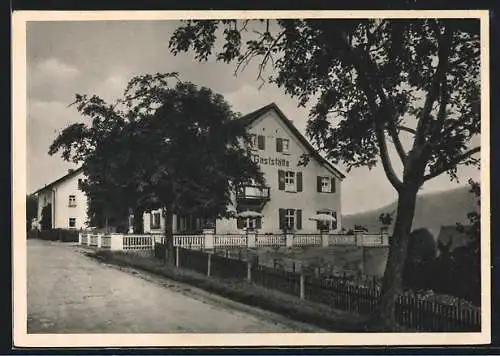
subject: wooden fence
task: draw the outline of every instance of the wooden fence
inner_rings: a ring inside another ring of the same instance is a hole
[[[176,248],[176,265],[180,268],[186,268],[210,276],[228,279],[244,280],[303,299],[327,305],[333,308],[365,315],[370,315],[376,310],[380,295],[380,287],[375,284],[357,284],[348,278],[342,277],[319,278],[299,272],[284,271],[233,258],[229,258],[211,253],[181,248]],[[480,331],[481,322],[480,315],[480,309],[461,305],[447,305],[435,301],[423,300],[414,295],[405,294],[398,297],[396,304],[396,317],[400,324],[418,331],[427,332],[475,332]]]

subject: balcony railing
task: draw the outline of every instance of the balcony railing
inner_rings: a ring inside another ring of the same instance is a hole
[[[270,200],[270,188],[268,187],[252,186],[246,186],[244,187],[240,187],[237,191],[236,198],[239,200],[263,200],[265,201]]]

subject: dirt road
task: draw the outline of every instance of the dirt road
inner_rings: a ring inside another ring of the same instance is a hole
[[[177,282],[164,280],[160,284],[147,274],[123,271],[111,266],[104,265],[84,255],[78,247],[66,243],[28,240],[28,333],[151,333],[188,332],[205,333],[215,332],[224,333],[247,332],[306,332],[321,331],[311,326],[295,322],[280,316],[234,302]]]

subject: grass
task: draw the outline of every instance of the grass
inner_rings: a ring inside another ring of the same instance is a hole
[[[368,331],[366,326],[368,319],[359,315],[337,310],[321,304],[299,299],[293,296],[271,290],[240,280],[229,280],[206,276],[192,271],[167,267],[157,260],[151,258],[117,252],[103,251],[87,252],[87,255],[102,262],[127,267],[131,267],[165,277],[179,282],[186,283],[241,303],[283,315],[293,320],[314,325],[331,332],[364,332]]]
[[[301,268],[311,269],[318,268],[321,275],[358,275],[362,274],[366,276],[381,278],[384,272],[388,254],[388,248],[382,247],[331,246],[327,248],[310,247],[302,248],[281,248],[277,249],[269,248],[262,248],[250,250],[250,254],[258,256],[260,265],[273,267],[275,262],[280,269],[292,271],[294,266],[297,271]],[[238,247],[228,252],[232,255],[238,255]],[[242,255],[245,256],[246,252],[242,251]]]

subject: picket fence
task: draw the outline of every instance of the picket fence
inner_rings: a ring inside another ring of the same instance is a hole
[[[243,280],[306,300],[329,306],[336,309],[357,313],[361,315],[370,315],[376,310],[380,295],[380,289],[378,285],[368,283],[364,284],[354,283],[352,279],[344,277],[338,277],[318,278],[303,271],[299,272],[284,271],[256,264],[252,261],[230,258],[198,250],[193,250],[177,247],[176,252],[175,264],[179,268],[189,269],[208,276],[226,279]],[[416,295],[405,294],[398,297],[395,310],[397,319],[401,325],[423,332],[476,332],[481,330],[481,316],[480,309],[460,304],[456,305],[450,305],[435,301],[423,300]]]
[[[232,248],[251,248],[270,247],[274,248],[287,247],[325,247],[337,245],[344,245],[378,247],[386,247],[390,243],[387,235],[377,235],[359,234],[355,235],[323,234],[195,234],[193,235],[174,235],[173,241],[174,246],[178,247],[201,250],[205,250]],[[141,235],[135,234],[107,234],[83,231],[79,235],[79,245],[103,248],[114,250],[133,250],[137,251],[154,250],[154,243],[163,243],[165,238],[161,235],[145,234]]]

